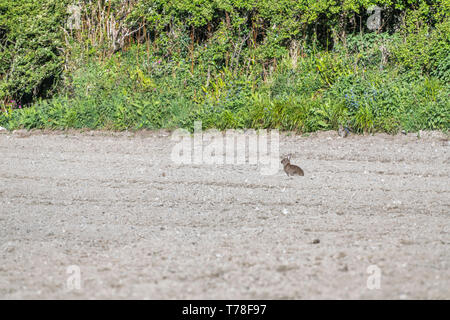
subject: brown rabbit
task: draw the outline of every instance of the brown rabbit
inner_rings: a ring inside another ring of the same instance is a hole
[[[293,176],[295,175],[304,176],[304,171],[299,167],[295,165],[291,165],[290,163],[291,155],[286,156],[288,157],[283,158],[281,162],[284,168],[284,170],[288,176]]]

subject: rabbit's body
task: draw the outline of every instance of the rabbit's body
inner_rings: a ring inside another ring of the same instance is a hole
[[[299,167],[295,165],[290,164],[290,156],[287,157],[281,160],[281,162],[284,168],[285,173],[289,176],[293,176],[296,175],[300,176],[304,176],[304,171]]]

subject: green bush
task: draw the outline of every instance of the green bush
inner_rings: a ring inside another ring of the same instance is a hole
[[[448,82],[450,81],[450,20],[446,19],[443,23],[437,24],[435,28],[425,25],[408,33],[403,39],[396,42],[392,48],[394,60],[405,70],[417,75],[423,74],[437,77]]]
[[[44,0],[39,1],[29,0],[12,1],[6,0],[0,0],[0,44],[2,48],[0,52],[0,101],[12,98],[23,103],[29,103],[40,97],[49,97],[56,89],[63,67],[64,60],[61,50],[64,46],[61,27],[65,20],[68,1]]]
[[[205,128],[274,128],[304,132],[335,129],[344,124],[356,132],[394,132],[427,129],[449,130],[449,3],[443,0],[419,1],[383,0],[379,1],[353,0],[341,2],[323,0],[279,1],[224,0],[214,1],[195,0],[190,1],[146,0],[130,2],[119,0],[94,2],[82,1],[82,31],[70,33],[64,31],[68,1],[43,0],[39,1],[21,0],[15,2],[0,0],[0,125],[9,128],[94,128],[118,130],[129,130],[185,127],[192,130],[194,121],[201,120]],[[367,29],[364,22],[371,13],[369,9],[374,3],[383,8],[384,27],[374,32]],[[111,40],[112,31],[116,31],[124,38]],[[105,31],[108,27],[121,25],[121,29]],[[31,102],[31,107],[21,108],[23,102]]]

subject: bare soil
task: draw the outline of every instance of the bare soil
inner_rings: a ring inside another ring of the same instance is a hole
[[[263,176],[256,165],[176,165],[169,159],[173,144],[169,132],[112,133],[108,132],[35,132],[18,131],[0,133],[0,299],[293,299],[450,299],[450,141],[445,134],[436,132],[391,136],[387,135],[338,137],[337,132],[324,132],[307,136],[281,134],[281,154],[292,153],[292,162],[304,169],[305,177],[287,177],[281,167],[277,175]],[[81,289],[72,291],[68,286],[68,266],[77,265],[81,272]],[[368,289],[368,267],[375,265],[380,271],[380,289]]]

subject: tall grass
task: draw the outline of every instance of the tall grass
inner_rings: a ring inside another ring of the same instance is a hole
[[[176,62],[155,57],[149,60],[147,54],[135,48],[126,53],[116,55],[101,62],[94,60],[75,71],[64,92],[52,99],[39,101],[31,107],[0,113],[0,124],[8,129],[27,128],[45,128],[56,129],[79,128],[129,130],[184,127],[192,130],[194,121],[201,120],[205,128],[273,128],[303,132],[337,129],[341,124],[358,133],[379,131],[393,133],[400,130],[413,131],[428,129],[448,130],[450,122],[449,84],[432,77],[421,77],[413,81],[395,68],[381,70],[377,67],[369,69],[349,67],[337,53],[319,53],[312,57],[298,58],[294,66],[291,56],[286,56],[278,68],[268,77],[257,77],[255,72],[245,73],[232,73],[225,69],[208,77],[208,73],[198,67],[191,73],[191,65],[186,61]],[[136,55],[142,59],[136,64]]]

